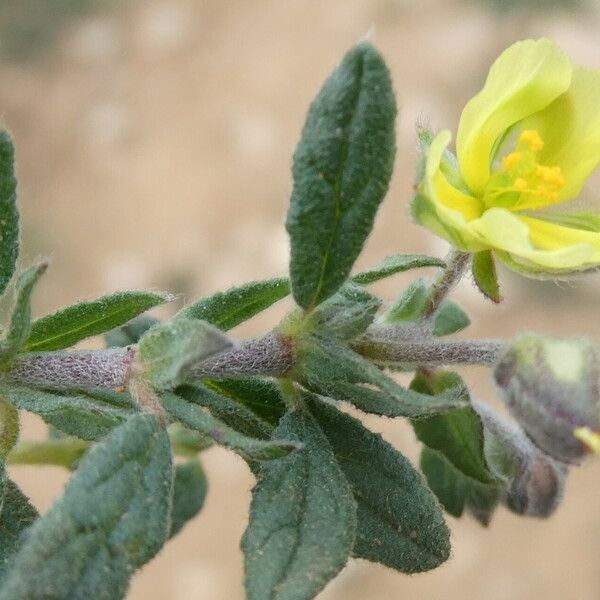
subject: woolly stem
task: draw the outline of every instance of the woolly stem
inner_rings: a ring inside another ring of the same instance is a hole
[[[423,319],[427,319],[435,315],[441,304],[447,296],[458,283],[462,277],[471,259],[471,254],[453,248],[449,253],[446,259],[446,266],[434,281],[431,287],[429,298],[423,314]]]

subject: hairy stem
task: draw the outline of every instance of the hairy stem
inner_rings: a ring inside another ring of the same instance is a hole
[[[423,318],[427,319],[435,315],[441,304],[447,296],[458,283],[462,277],[468,265],[471,258],[471,254],[460,251],[456,249],[452,249],[449,253],[446,259],[446,267],[438,276],[432,284],[429,297],[428,302],[423,314]]]

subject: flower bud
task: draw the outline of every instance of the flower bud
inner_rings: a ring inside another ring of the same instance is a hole
[[[594,450],[594,441],[600,428],[600,348],[590,340],[585,338],[555,339],[535,334],[526,334],[518,338],[503,355],[494,372],[494,376],[507,406],[512,414],[536,445],[547,454],[563,462],[577,462],[583,457]]]
[[[473,407],[479,415],[484,425],[484,449],[487,464],[497,479],[505,483],[505,491],[503,501],[512,512],[532,517],[547,518],[552,514],[561,501],[568,470],[565,464],[557,461],[540,451],[524,433],[516,423],[507,421],[485,404],[474,401]]]

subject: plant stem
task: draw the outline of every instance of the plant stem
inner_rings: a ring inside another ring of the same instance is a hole
[[[428,301],[422,317],[424,319],[428,319],[434,316],[443,301],[461,279],[471,259],[471,254],[453,248],[449,253],[446,259],[446,266],[437,277],[432,284]]]

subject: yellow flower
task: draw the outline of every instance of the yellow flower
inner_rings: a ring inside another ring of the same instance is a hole
[[[473,252],[491,250],[512,269],[531,275],[560,274],[597,267],[600,263],[600,204],[596,213],[577,209],[574,202],[587,179],[600,161],[600,71],[572,65],[567,56],[551,41],[544,39],[518,42],[504,51],[491,67],[484,88],[468,102],[461,116],[456,143],[456,159],[447,149],[452,134],[446,130],[426,142],[423,173],[412,207],[412,213],[416,220],[464,251]]]

